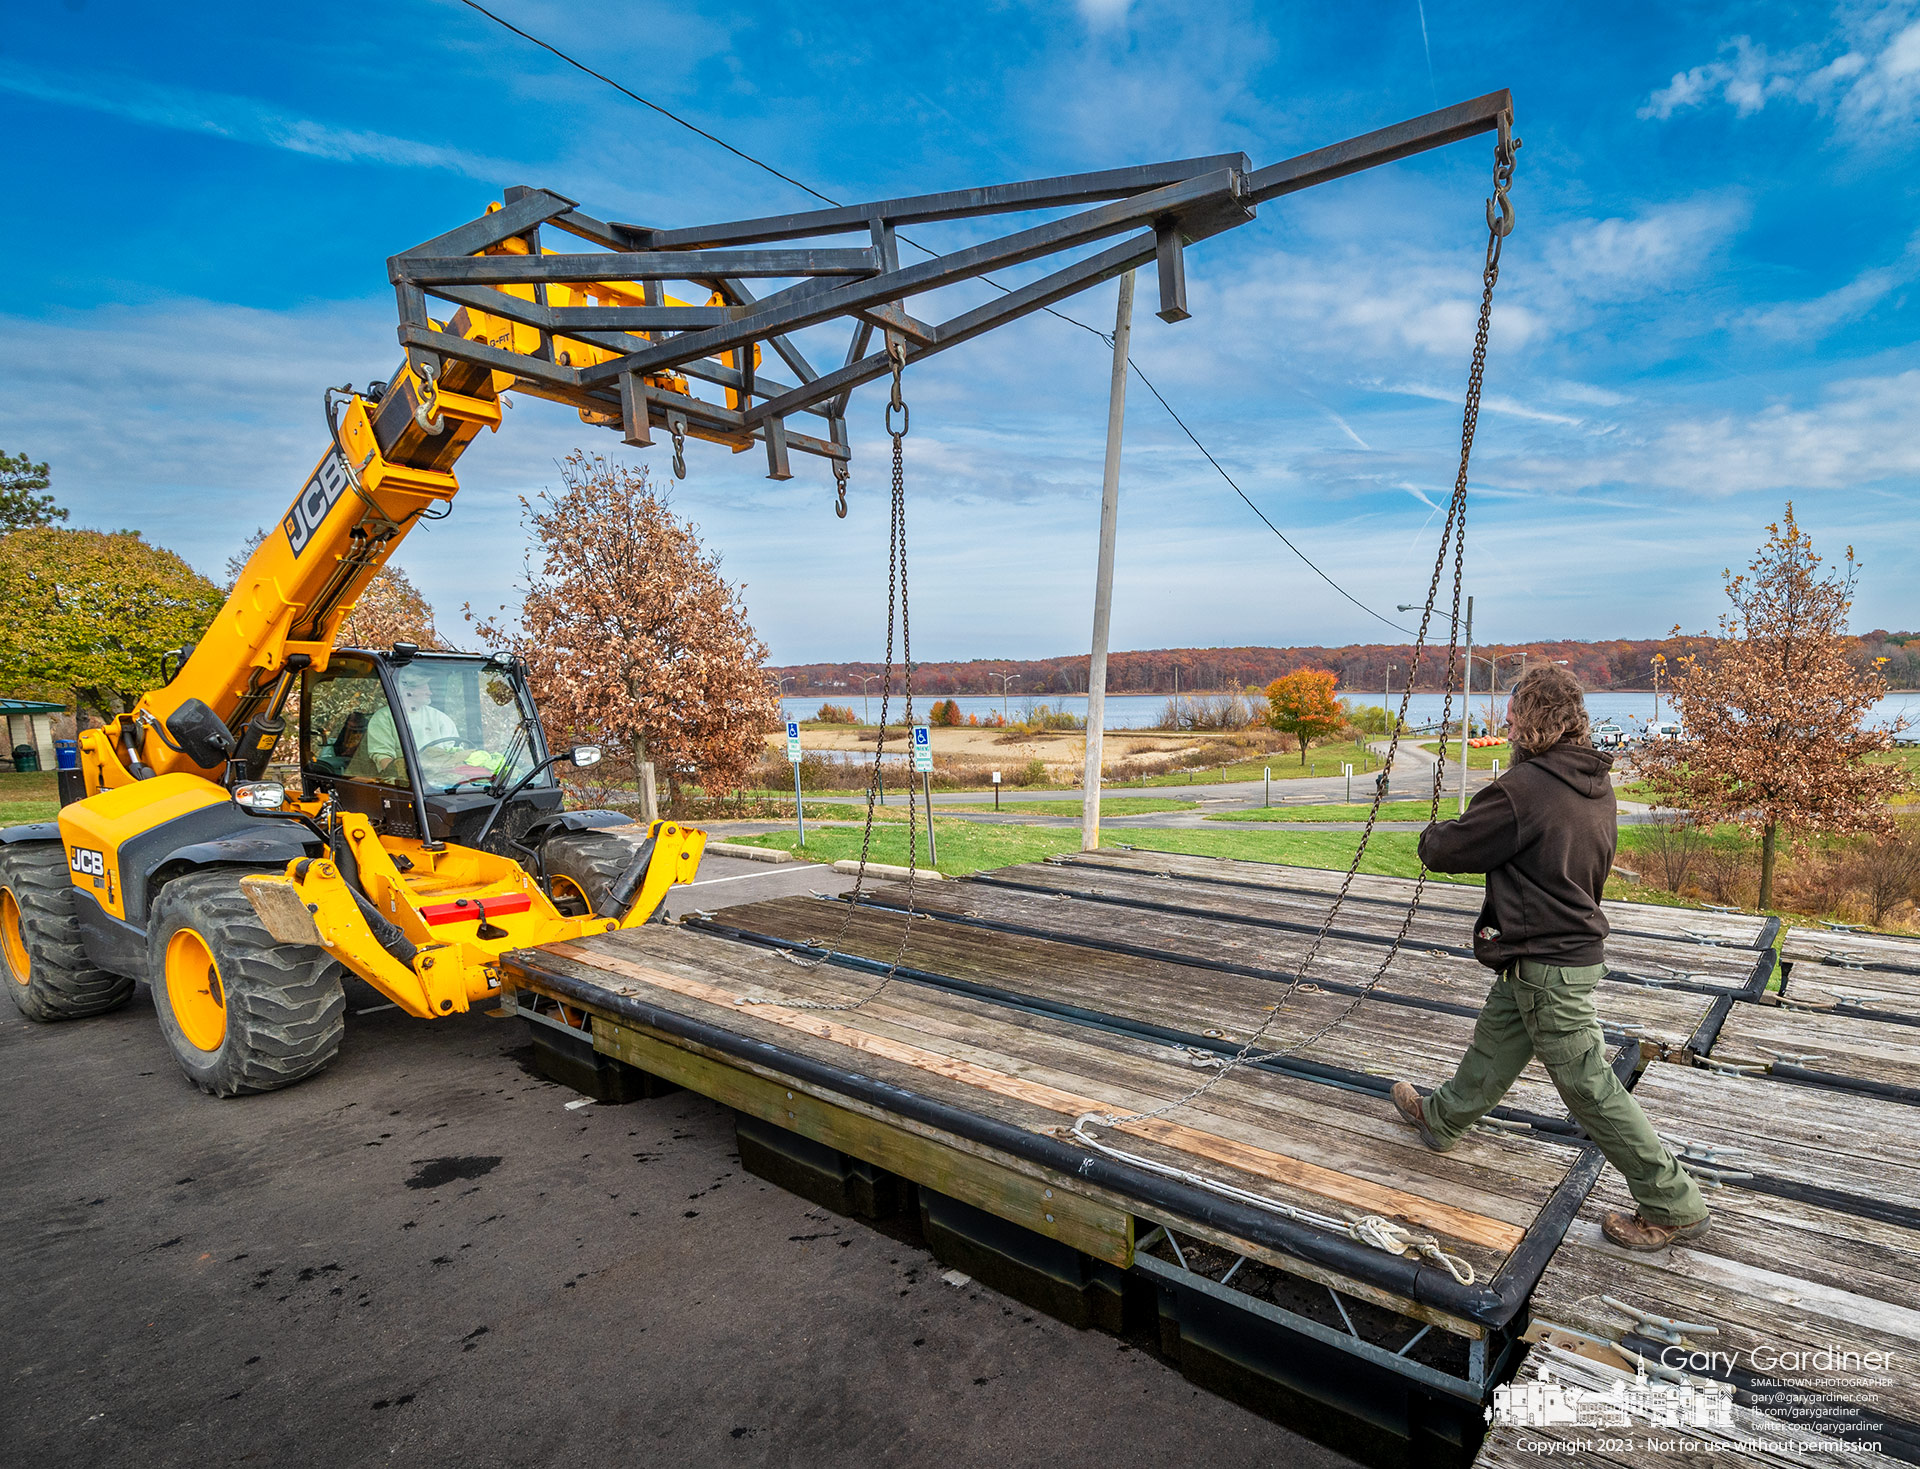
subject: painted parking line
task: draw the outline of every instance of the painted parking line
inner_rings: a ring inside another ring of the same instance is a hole
[[[770,877],[777,874],[769,871],[758,871],[725,877],[705,879],[699,879],[687,886],[711,885],[759,877]],[[823,864],[808,863],[790,867],[780,866],[782,871],[798,872],[807,871]]]

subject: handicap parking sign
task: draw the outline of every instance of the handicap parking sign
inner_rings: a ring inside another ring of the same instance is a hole
[[[790,762],[797,765],[801,763],[802,755],[800,742],[799,725],[797,721],[787,721],[786,729],[787,756]]]
[[[931,773],[932,761],[930,742],[930,729],[926,726],[913,726],[913,768],[916,773]]]

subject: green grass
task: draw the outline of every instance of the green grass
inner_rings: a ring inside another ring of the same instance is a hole
[[[58,811],[57,775],[53,772],[28,773],[0,772],[0,825],[52,820]]]
[[[1130,845],[1143,849],[1242,859],[1314,868],[1344,870],[1352,860],[1360,833],[1335,832],[1323,833],[1151,830],[1129,833]],[[1419,871],[1416,833],[1376,832],[1369,842],[1361,872],[1400,877],[1416,877]],[[1430,874],[1431,881],[1455,881],[1481,886],[1481,878],[1445,878]]]
[[[1513,750],[1511,744],[1503,744],[1476,748],[1468,747],[1468,769],[1490,769],[1497,758],[1503,771],[1513,768]],[[1445,758],[1457,762],[1459,742],[1456,738],[1445,741],[1446,751]],[[1422,748],[1435,752],[1438,741],[1422,742]]]
[[[1047,856],[1079,849],[1079,833],[1072,829],[976,823],[958,820],[935,820],[939,849],[938,870],[946,876],[960,877],[980,870],[1039,860]],[[831,827],[810,831],[803,854],[810,860],[823,863],[859,858],[863,833],[858,827]],[[875,828],[868,857],[874,862],[905,866],[909,856],[904,807],[899,819]],[[795,832],[783,832],[729,839],[739,844],[800,851]],[[925,827],[918,832],[918,866],[928,868]]]
[[[1353,833],[1197,832],[1156,830],[1136,833],[1129,844],[1141,849],[1238,858],[1316,868],[1344,869],[1352,859],[1358,837]],[[956,877],[991,868],[1032,861],[1080,848],[1078,832],[1068,829],[937,820],[935,830],[939,843],[939,872]],[[1409,878],[1419,871],[1414,833],[1375,833],[1361,871]],[[829,828],[810,833],[804,855],[820,863],[858,857],[862,833],[854,828]],[[908,856],[905,826],[891,824],[875,831],[869,858],[877,862],[904,865]],[[744,844],[796,851],[798,843],[792,831],[735,839]],[[923,832],[920,849],[920,865],[927,866]]]
[[[1369,808],[1368,802],[1356,802],[1349,804],[1326,804],[1256,808],[1210,814],[1203,819],[1213,822],[1294,822],[1309,823],[1332,822],[1364,822]],[[1379,819],[1383,821],[1428,821],[1430,814],[1430,803],[1425,801],[1394,801],[1381,804]],[[1449,791],[1441,800],[1440,819],[1448,819],[1458,814],[1457,793]]]
[[[1379,761],[1371,752],[1356,744],[1342,743],[1314,747],[1309,751],[1306,765],[1301,765],[1297,751],[1282,751],[1220,767],[1173,773],[1114,784],[1114,788],[1138,789],[1260,780],[1269,767],[1275,781],[1316,776],[1338,777],[1344,764],[1353,763],[1355,782],[1377,770]]]
[[[1199,802],[1171,798],[1102,796],[1101,810],[1104,817],[1193,810],[1198,808]],[[1084,805],[1080,799],[1023,801],[1002,800],[1001,813],[1065,816],[1080,816]],[[991,803],[940,804],[936,798],[936,811],[977,813],[993,811]]]

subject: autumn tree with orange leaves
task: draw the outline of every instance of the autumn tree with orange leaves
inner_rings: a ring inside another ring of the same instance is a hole
[[[1862,721],[1887,688],[1879,673],[1862,673],[1848,663],[1846,626],[1855,578],[1853,549],[1847,547],[1844,573],[1825,572],[1808,536],[1798,527],[1789,502],[1783,522],[1768,526],[1768,539],[1743,575],[1724,574],[1731,609],[1721,616],[1719,637],[1705,651],[1678,659],[1670,689],[1688,738],[1654,744],[1639,760],[1641,773],[1658,794],[1657,804],[1687,810],[1696,824],[1734,821],[1762,840],[1758,907],[1771,907],[1780,836],[1890,832],[1894,826],[1887,799],[1905,783],[1899,766],[1868,759],[1893,747],[1891,730],[1865,728]]]
[[[719,575],[719,559],[704,552],[693,525],[678,519],[640,471],[578,450],[562,464],[562,487],[521,503],[533,540],[516,632],[497,622],[475,618],[478,635],[521,656],[538,706],[556,746],[572,738],[607,744],[610,765],[641,785],[644,817],[651,765],[660,768],[676,807],[688,782],[718,795],[738,789],[780,714],[777,696],[762,669],[767,650],[750,625],[739,592]]]
[[[1329,670],[1301,669],[1282,676],[1268,685],[1266,692],[1268,703],[1267,723],[1273,728],[1298,740],[1300,751],[1300,764],[1305,765],[1311,740],[1330,737],[1345,727],[1345,716],[1335,698],[1337,675]]]

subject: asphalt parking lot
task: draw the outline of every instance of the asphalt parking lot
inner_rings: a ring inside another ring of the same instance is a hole
[[[173,1067],[143,986],[126,1010],[85,1022],[37,1027],[0,1004],[0,1092],[6,1124],[0,1187],[0,1463],[12,1465],[704,1464],[789,1465],[1336,1464],[1346,1462],[1190,1384],[1139,1347],[1062,1325],[974,1284],[950,1285],[925,1251],[831,1214],[741,1172],[726,1111],[688,1093],[618,1107],[588,1103],[531,1073],[523,1024],[474,1014],[435,1024],[407,1019],[356,985],[343,1054],[326,1073],[286,1092],[221,1102],[201,1096]],[[803,892],[821,870],[767,869],[772,885]]]

